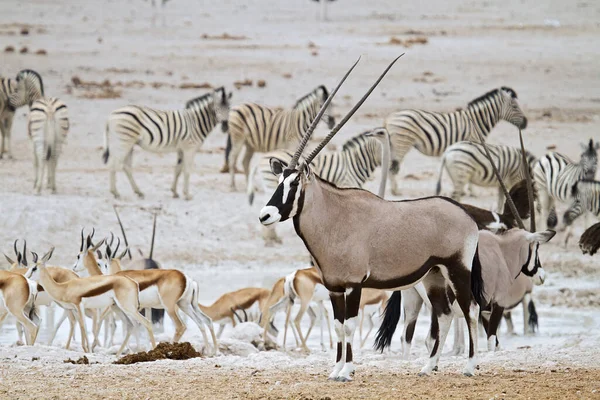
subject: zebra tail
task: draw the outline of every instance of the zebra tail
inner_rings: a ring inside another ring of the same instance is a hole
[[[251,171],[249,175],[247,186],[247,192],[249,204],[251,205],[253,204],[255,191],[254,177],[258,168],[258,162],[252,169],[251,167]]]
[[[104,149],[105,149],[102,156],[104,164],[108,163],[109,153],[109,124],[107,121],[104,136]]]
[[[443,178],[443,173],[445,166],[445,157],[442,158],[441,166],[439,172],[438,180],[436,186],[436,196],[439,195],[440,195],[442,186],[441,187],[442,176]]]
[[[375,349],[382,352],[385,348],[390,346],[394,334],[401,316],[401,291],[398,290],[393,292],[387,303],[385,310],[384,317],[376,335],[374,346]]]
[[[528,305],[529,317],[528,324],[531,329],[531,330],[534,334],[539,327],[538,322],[538,314],[537,314],[535,305],[533,301],[534,300],[530,300]]]
[[[50,160],[55,150],[56,143],[57,139],[57,128],[55,119],[53,115],[47,115],[45,122],[45,136],[44,141],[43,156],[46,161]]]

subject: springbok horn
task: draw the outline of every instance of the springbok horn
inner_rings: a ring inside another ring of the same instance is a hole
[[[525,175],[527,183],[529,204],[530,212],[530,232],[536,232],[535,213],[534,196],[534,190],[529,168],[529,165],[527,161],[523,140],[522,133],[521,129],[519,129],[519,136],[522,155],[522,162]]]
[[[92,240],[95,233],[95,227],[93,227],[92,233],[91,233],[90,237]]]
[[[120,226],[121,231],[124,238],[124,242],[127,247],[129,248],[128,240],[127,240],[124,228],[117,210],[116,205],[113,205],[113,208],[115,212],[118,222]],[[131,260],[132,258],[131,253],[132,252],[128,251],[129,259]]]
[[[248,322],[248,315],[245,309],[243,308],[241,309],[244,315],[244,322]]]
[[[18,257],[20,253],[19,252],[17,249],[17,247],[18,239],[16,239],[13,246],[14,248],[15,256],[17,256]]]
[[[335,89],[331,92],[314,119],[309,127],[304,134],[300,143],[288,167],[289,169],[293,169],[296,165],[313,132],[332,100],[335,95],[346,79],[353,70],[360,60],[360,56],[357,60],[347,72],[338,84]]]
[[[107,244],[110,244],[112,247],[114,240],[114,234],[111,232],[110,231],[111,238],[109,243]]]
[[[232,306],[231,311],[233,312],[234,316],[238,318],[239,322],[242,323],[243,321],[234,308]]]
[[[22,263],[24,266],[28,266],[28,263],[26,257],[26,240],[24,240],[24,243],[22,257]]]
[[[309,165],[314,158],[325,146],[333,137],[344,125],[361,106],[395,63],[400,58],[405,54],[403,53],[392,61],[376,81],[370,88],[363,96],[360,100],[346,115],[338,125],[334,127],[326,137],[326,138],[322,140],[320,144],[312,151],[303,164]]]
[[[478,136],[478,138],[484,149],[486,155],[489,161],[498,180],[507,202],[512,213],[520,229],[525,229],[524,223],[520,217],[515,205],[505,185],[493,160],[490,153],[485,140],[479,130],[479,126],[467,115],[469,119],[473,125]]]
[[[33,252],[31,252],[33,258],[33,262],[36,263],[37,263],[38,259],[38,257],[37,253]]]
[[[114,251],[113,252],[114,255],[116,256],[117,253],[120,245],[120,238],[117,237],[117,245]]]
[[[3,254],[4,256],[8,262],[11,266],[14,264],[14,261],[8,256],[4,253]]]
[[[81,233],[81,240],[80,251],[81,253],[84,249],[84,228],[82,228]]]

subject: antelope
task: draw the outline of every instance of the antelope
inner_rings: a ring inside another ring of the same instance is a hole
[[[479,303],[483,301],[481,266],[477,255],[478,237],[477,224],[459,204],[445,197],[432,197],[403,201],[387,201],[370,192],[358,189],[340,189],[322,180],[311,171],[310,163],[315,157],[364,102],[396,61],[398,57],[387,68],[362,98],[301,164],[297,165],[299,158],[324,111],[322,108],[306,132],[289,164],[271,158],[271,170],[278,176],[279,184],[268,203],[260,210],[259,221],[266,226],[292,219],[296,232],[308,249],[322,278],[324,286],[329,290],[334,313],[336,333],[338,337],[336,363],[329,378],[341,381],[349,381],[354,371],[352,345],[362,288],[396,290],[411,287],[422,281],[439,320],[439,332],[428,362],[420,372],[424,375],[430,374],[438,360],[452,320],[448,295],[455,298],[467,320],[469,331],[469,359],[463,371],[464,375],[473,376],[476,364]],[[358,62],[346,74],[323,106],[327,106],[341,85]],[[387,304],[390,309],[398,306],[389,303],[400,298],[393,296]]]
[[[13,315],[16,319],[24,328],[26,332],[25,338],[27,346],[35,343],[39,329],[40,320],[37,314],[34,303],[37,292],[37,284],[20,274],[7,271],[0,271],[0,326],[9,313]]]
[[[124,250],[122,254],[117,255],[121,239],[118,239],[116,250],[112,251],[109,243],[106,247],[106,259],[109,263],[109,277],[128,278],[139,285],[139,308],[164,308],[175,325],[175,333],[172,342],[178,342],[187,328],[185,324],[178,315],[177,310],[179,309],[194,321],[202,333],[205,345],[209,348],[209,342],[205,329],[207,325],[211,334],[213,348],[210,355],[215,355],[218,349],[217,340],[214,331],[212,321],[198,306],[198,295],[199,291],[198,284],[188,276],[179,270],[171,269],[136,270],[123,270],[120,262],[129,249]],[[94,268],[92,264],[85,264],[86,268]],[[101,269],[96,265],[97,272]]]
[[[361,316],[359,327],[360,348],[364,347],[366,341],[374,326],[372,316],[374,315],[366,312],[366,306],[378,305],[381,313],[383,315],[385,302],[386,304],[389,298],[389,297],[385,291],[374,289],[363,289],[359,309]],[[369,321],[369,328],[366,334],[363,337],[363,326],[365,318]]]
[[[127,325],[127,333],[121,346],[117,352],[117,357],[121,354],[129,339],[134,321],[142,324],[147,330],[153,349],[156,345],[150,322],[139,313],[139,288],[137,282],[122,276],[92,276],[85,278],[76,278],[60,284],[54,280],[46,267],[46,263],[51,257],[55,247],[53,247],[39,260],[37,253],[32,253],[34,264],[27,272],[25,276],[38,282],[49,294],[51,298],[63,308],[75,310],[77,319],[80,326],[82,339],[82,347],[86,353],[90,349],[85,326],[84,313],[84,308],[104,308],[109,307],[121,317],[123,323]]]
[[[259,309],[262,310],[270,294],[270,290],[262,288],[250,287],[227,293],[221,296],[210,306],[199,305],[200,310],[220,326],[216,338],[220,338],[229,320],[235,328],[236,325],[235,316],[237,317],[236,310],[242,310],[246,316],[245,320],[247,321],[247,315],[245,310],[251,307],[258,302]],[[238,320],[243,321],[238,315]]]

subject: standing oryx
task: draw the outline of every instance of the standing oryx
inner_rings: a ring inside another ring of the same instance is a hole
[[[498,194],[497,211],[501,214],[505,198],[489,161],[481,144],[471,141],[462,141],[447,148],[443,155],[436,190],[436,195],[440,195],[442,175],[445,168],[453,183],[454,189],[451,197],[459,202],[465,194],[464,188],[466,184],[487,187],[498,187]],[[505,184],[510,188],[524,179],[523,170],[521,165],[522,157],[520,148],[509,146],[488,144],[489,151],[496,166]],[[533,168],[536,159],[531,153],[526,152],[529,168]]]
[[[67,106],[63,102],[56,98],[42,98],[33,102],[31,106],[27,124],[28,130],[28,135],[33,142],[35,182],[34,183],[35,193],[39,195],[43,184],[44,172],[47,167],[47,187],[51,189],[52,193],[56,193],[56,170],[58,158],[59,157],[69,129],[69,123]]]
[[[588,144],[581,144],[583,151],[579,163],[574,162],[564,155],[556,152],[551,152],[540,158],[535,166],[533,171],[535,184],[538,191],[538,197],[540,209],[540,218],[542,226],[554,227],[557,221],[552,221],[556,216],[551,214],[555,214],[554,205],[554,200],[565,202],[571,199],[572,187],[580,180],[593,180],[596,174],[598,158],[597,152],[600,147],[600,142],[594,143],[591,138]]]
[[[260,212],[260,222],[269,225],[292,218],[295,229],[311,254],[322,277],[325,287],[329,290],[334,312],[335,328],[338,338],[336,364],[329,378],[348,382],[354,370],[352,351],[353,336],[356,328],[362,288],[393,289],[406,288],[423,281],[439,322],[439,333],[429,361],[420,373],[429,374],[437,363],[452,319],[448,295],[457,301],[468,322],[470,343],[469,360],[464,370],[465,375],[473,376],[476,365],[478,314],[483,292],[479,259],[477,255],[478,235],[477,223],[455,202],[442,196],[396,202],[386,201],[371,193],[360,189],[340,189],[316,176],[309,164],[362,104],[397,59],[388,67],[371,88],[343,119],[301,164],[296,165],[315,127],[333,96],[354,67],[349,71],[329,97],[305,134],[289,166],[277,159],[271,159],[272,170],[279,176],[279,184],[268,203]],[[387,307],[400,307],[390,302]]]
[[[371,178],[376,168],[382,165],[382,159],[387,157],[389,165],[389,138],[385,129],[379,128],[372,131],[366,131],[350,139],[344,143],[341,151],[326,152],[314,158],[310,166],[320,178],[342,188],[361,188],[366,181]],[[287,163],[293,158],[293,153],[286,150],[279,150],[265,154],[252,170],[248,183],[247,190],[250,204],[253,203],[255,185],[254,180],[255,173],[259,172],[259,179],[263,190],[274,190],[277,185],[277,177],[272,173],[269,160],[274,157]],[[274,242],[281,243],[281,239],[277,235],[274,227],[263,227],[263,239],[268,243]],[[389,166],[384,167],[379,195],[383,196],[383,190]]]
[[[477,98],[469,103],[466,109],[453,112],[431,112],[419,110],[406,110],[390,114],[386,119],[385,126],[390,134],[392,153],[392,166],[390,178],[393,194],[398,195],[397,176],[404,158],[410,149],[414,147],[424,155],[438,157],[452,144],[466,140],[477,140],[476,131],[480,130],[485,138],[500,120],[505,120],[523,130],[527,125],[527,120],[519,105],[516,92],[509,87],[501,87],[493,90]]]
[[[297,101],[294,107],[290,110],[272,108],[252,103],[246,103],[235,106],[230,110],[228,123],[229,129],[229,137],[231,141],[231,151],[226,157],[231,178],[231,189],[235,191],[235,166],[240,151],[245,147],[245,154],[242,162],[247,184],[251,158],[255,152],[265,152],[291,148],[297,144],[315,116],[328,97],[328,92],[325,86],[321,85]],[[329,106],[327,120],[330,130],[335,123],[332,112]]]
[[[0,78],[0,160],[5,153],[9,159],[12,158],[10,139],[12,126],[15,110],[20,107],[26,105],[31,106],[34,101],[44,96],[44,90],[42,78],[38,73],[32,70],[25,69],[20,71],[15,79]]]
[[[103,159],[106,164],[110,159],[110,191],[116,198],[120,198],[116,186],[116,174],[117,170],[123,169],[135,193],[142,199],[143,194],[134,181],[132,173],[132,159],[133,149],[136,144],[145,150],[156,153],[177,152],[178,156],[173,185],[171,189],[174,197],[178,197],[177,190],[177,182],[182,170],[184,177],[184,196],[187,201],[192,198],[189,192],[189,177],[193,164],[194,156],[208,135],[218,123],[227,119],[229,112],[231,93],[227,94],[224,88],[220,87],[214,91],[189,102],[185,110],[165,111],[139,106],[128,106],[113,111],[109,117],[104,136],[104,148]],[[112,130],[118,140],[109,148],[109,134]]]

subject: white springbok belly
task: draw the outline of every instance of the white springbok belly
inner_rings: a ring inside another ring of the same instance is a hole
[[[82,304],[84,308],[104,308],[112,306],[115,302],[115,294],[113,290],[110,290],[102,294],[96,296],[84,298],[82,300]]]
[[[157,286],[153,285],[147,288],[139,293],[140,308],[152,307],[153,308],[163,308],[161,300],[159,294]]]

